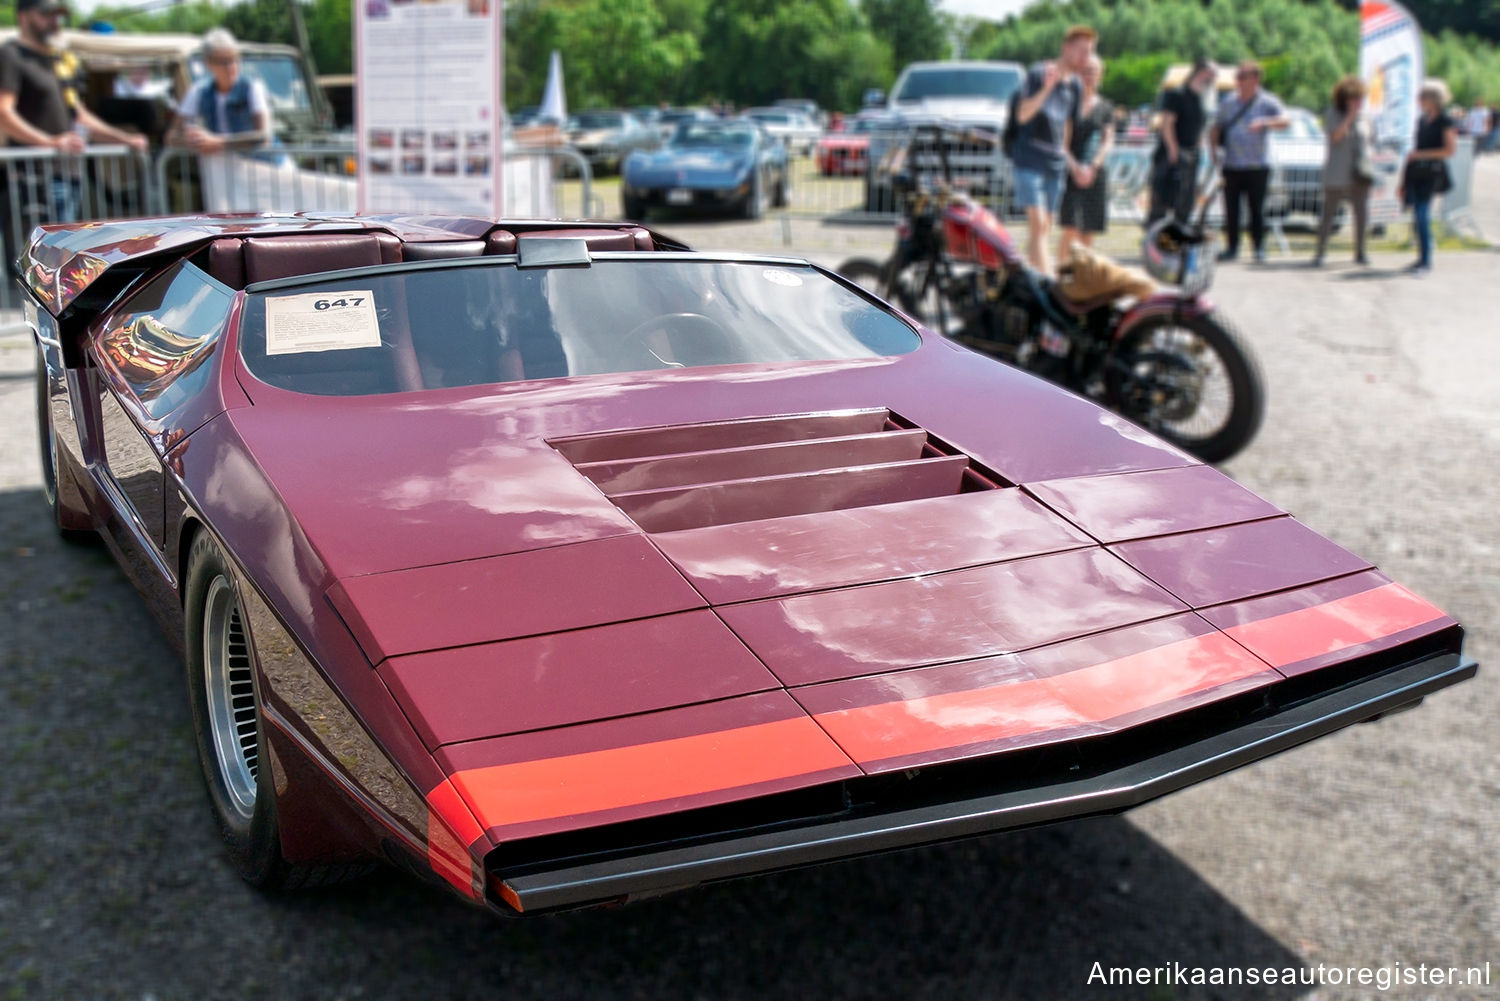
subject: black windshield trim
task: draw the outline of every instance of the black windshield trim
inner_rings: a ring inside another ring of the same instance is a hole
[[[371,276],[474,267],[518,265],[518,254],[507,254],[404,262],[398,262],[321,272],[257,282],[247,285],[244,290],[248,295]],[[743,256],[706,254],[691,252],[638,250],[634,251],[602,251],[589,253],[592,261],[628,260],[648,262],[659,262],[688,260],[719,263],[771,264],[782,266],[815,267],[804,259],[769,256]]]

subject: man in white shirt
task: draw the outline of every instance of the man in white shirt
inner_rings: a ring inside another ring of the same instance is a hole
[[[262,83],[241,73],[240,55],[235,37],[225,29],[217,28],[205,33],[203,49],[210,75],[194,84],[180,102],[172,132],[173,137],[199,153],[212,154],[231,149],[246,149],[268,144],[271,138],[271,119],[267,95]]]

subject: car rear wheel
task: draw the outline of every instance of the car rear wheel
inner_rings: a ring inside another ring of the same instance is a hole
[[[268,889],[290,889],[331,884],[365,873],[369,867],[361,865],[305,865],[289,863],[282,854],[274,791],[266,749],[252,646],[229,563],[208,532],[199,532],[190,549],[185,592],[185,639],[188,687],[198,753],[212,811],[235,869],[249,884]]]
[[[622,208],[625,219],[632,221],[644,221],[646,216],[646,209],[644,201],[622,195]]]

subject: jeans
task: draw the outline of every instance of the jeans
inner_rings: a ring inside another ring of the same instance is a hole
[[[1431,222],[1432,198],[1413,201],[1412,205],[1415,237],[1418,247],[1418,265],[1430,268],[1432,263],[1433,241]]]
[[[1224,184],[1226,251],[1230,254],[1237,253],[1240,240],[1240,202],[1242,194],[1249,203],[1249,233],[1254,250],[1261,251],[1265,232],[1264,209],[1270,173],[1269,167],[1251,168],[1226,168],[1222,170]]]
[[[1196,152],[1180,151],[1178,162],[1172,165],[1162,153],[1153,163],[1150,204],[1147,220],[1148,226],[1162,218],[1170,212],[1181,222],[1190,222],[1195,202],[1198,159]]]
[[[1027,168],[1015,168],[1014,175],[1017,205],[1023,209],[1034,207],[1044,208],[1050,215],[1056,216],[1063,195],[1065,178],[1065,171],[1036,170]]]

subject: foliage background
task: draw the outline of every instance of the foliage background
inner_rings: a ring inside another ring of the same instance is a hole
[[[1358,0],[1045,0],[1001,23],[954,17],[937,10],[936,0],[506,0],[506,102],[513,108],[539,101],[551,50],[563,52],[569,107],[724,101],[743,106],[786,97],[812,97],[826,108],[855,109],[867,87],[887,89],[906,62],[955,56],[1031,61],[1054,56],[1063,27],[1079,21],[1096,27],[1108,70],[1103,90],[1113,99],[1132,106],[1151,102],[1166,66],[1202,55],[1230,63],[1253,55],[1266,65],[1268,87],[1292,103],[1321,110],[1334,81],[1358,65]],[[1445,78],[1459,103],[1500,100],[1500,0],[1404,0],[1425,28],[1428,74]],[[94,16],[126,31],[202,31],[221,22],[243,40],[292,42],[285,0],[252,0],[228,8],[192,0],[152,12],[97,7]],[[303,10],[314,58],[323,73],[350,72],[352,60],[352,4],[357,0],[306,0]]]

